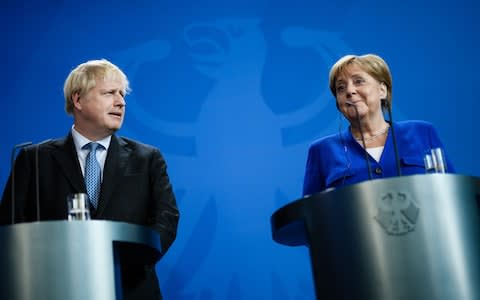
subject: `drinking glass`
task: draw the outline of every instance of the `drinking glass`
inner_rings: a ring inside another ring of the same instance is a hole
[[[67,205],[68,209],[67,213],[69,221],[78,220],[90,220],[90,213],[88,195],[84,193],[78,193],[72,194],[67,196]]]
[[[429,153],[425,154],[424,159],[426,173],[446,173],[447,169],[447,166],[444,153],[442,149],[440,148],[433,148],[435,149],[431,149]]]

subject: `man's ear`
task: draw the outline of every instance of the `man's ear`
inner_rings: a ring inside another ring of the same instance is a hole
[[[80,99],[80,95],[77,91],[76,93],[73,93],[71,97],[73,105],[75,108],[79,109],[81,108]]]

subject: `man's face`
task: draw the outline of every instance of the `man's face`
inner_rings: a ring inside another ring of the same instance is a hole
[[[97,79],[95,87],[82,96],[75,94],[73,100],[76,112],[75,115],[75,128],[83,135],[92,140],[98,140],[112,134],[122,126],[125,113],[125,89],[121,80],[115,79]]]

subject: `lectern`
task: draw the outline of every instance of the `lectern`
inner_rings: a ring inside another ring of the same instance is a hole
[[[118,263],[119,263],[118,250],[124,246],[145,248],[145,253],[150,253],[158,259],[160,255],[160,243],[158,233],[148,228],[127,223],[99,220],[87,221],[50,221],[18,224],[6,226],[0,226],[0,299],[17,300],[42,299],[55,300],[73,299],[77,300],[96,299],[106,300],[121,299],[121,292]],[[137,257],[138,260],[151,259],[147,257]]]
[[[318,299],[344,299],[395,300],[480,299],[480,179],[472,177],[449,174],[425,174],[368,181],[299,199],[277,210],[271,217],[273,239],[278,243],[291,246],[305,245],[309,247],[315,290]]]

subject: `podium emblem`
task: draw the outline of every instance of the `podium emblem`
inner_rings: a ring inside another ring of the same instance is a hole
[[[419,207],[412,197],[408,193],[400,192],[388,192],[383,194],[378,198],[377,203],[378,212],[375,218],[388,234],[393,235],[404,235],[414,230],[419,213]]]

